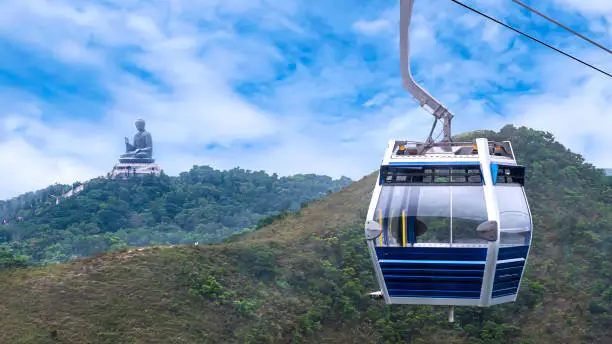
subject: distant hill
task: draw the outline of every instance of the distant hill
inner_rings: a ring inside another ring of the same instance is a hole
[[[0,343],[397,343],[511,344],[608,343],[612,335],[612,189],[607,184],[602,170],[584,162],[580,155],[571,153],[547,133],[507,125],[499,132],[486,131],[485,135],[494,140],[511,139],[520,163],[528,166],[526,187],[534,220],[534,241],[517,302],[484,309],[457,307],[454,325],[448,325],[445,307],[385,305],[369,299],[366,294],[377,289],[363,234],[363,222],[376,177],[375,172],[327,198],[314,201],[296,213],[268,219],[269,224],[255,231],[233,237],[229,242],[203,246],[168,246],[121,250],[50,267],[0,270]],[[470,140],[474,134],[464,134],[462,138]]]
[[[310,174],[279,178],[276,174],[270,175],[262,171],[254,172],[236,168],[228,171],[219,171],[207,166],[199,166],[174,178],[166,175],[140,177],[124,180],[99,179],[88,182],[80,193],[68,198],[62,198],[56,205],[56,199],[50,195],[60,196],[70,187],[57,185],[7,201],[0,205],[8,224],[3,226],[0,217],[0,248],[4,247],[15,254],[30,257],[32,262],[48,263],[67,260],[127,246],[137,246],[218,242],[236,233],[255,229],[259,221],[268,216],[299,210],[301,204],[323,197],[351,183],[349,178],[334,180],[329,177]]]
[[[609,168],[605,168],[603,169],[606,175],[608,176],[612,176],[612,169]]]

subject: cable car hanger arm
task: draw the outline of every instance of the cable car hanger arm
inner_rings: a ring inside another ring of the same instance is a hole
[[[436,118],[426,142],[428,144],[434,144],[433,133],[437,120],[443,120],[443,137],[442,142],[451,142],[451,120],[454,116],[451,112],[432,96],[414,81],[411,74],[409,56],[409,32],[414,0],[400,0],[400,70],[402,78],[402,85],[404,89],[411,93],[414,98],[418,101],[420,105],[427,110]]]

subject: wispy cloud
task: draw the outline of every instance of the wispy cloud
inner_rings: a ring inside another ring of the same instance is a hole
[[[395,33],[397,25],[397,23],[390,18],[380,18],[368,21],[369,20],[359,20],[353,24],[353,29],[357,32],[361,34],[368,35],[377,35],[383,33],[391,35]]]
[[[584,14],[593,15],[597,17],[599,16],[612,14],[612,5],[609,1],[601,0],[592,0],[588,1],[574,0],[555,0],[554,2],[559,5],[569,9],[578,11]]]
[[[0,115],[0,197],[7,197],[53,183],[88,179],[108,172],[123,149],[123,137],[133,135],[133,119],[140,117],[147,119],[147,129],[153,134],[156,159],[168,173],[175,174],[199,163],[220,168],[242,167],[286,174],[312,172],[357,178],[375,169],[388,139],[395,137],[424,139],[432,120],[401,88],[399,77],[397,6],[381,0],[364,3],[351,0],[327,1],[316,6],[300,0],[138,1],[117,0],[74,2],[63,0],[5,0],[0,7]],[[416,79],[455,113],[454,132],[483,128],[498,128],[510,122],[552,131],[562,142],[601,166],[612,166],[612,162],[599,143],[611,141],[606,128],[612,117],[611,83],[607,79],[562,56],[530,42],[450,2],[439,0],[416,2],[412,33],[413,71]],[[602,67],[612,68],[609,57],[507,1],[470,1],[473,5],[550,41]],[[569,25],[575,24],[595,39],[611,42],[610,9],[606,2],[559,0],[545,9]]]

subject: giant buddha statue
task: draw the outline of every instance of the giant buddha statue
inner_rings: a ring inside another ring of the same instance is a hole
[[[129,139],[125,137],[126,152],[120,156],[120,162],[151,163],[155,161],[152,157],[152,137],[150,133],[145,130],[145,121],[142,119],[137,119],[135,123],[136,129],[138,130],[133,139],[133,143],[131,145]]]

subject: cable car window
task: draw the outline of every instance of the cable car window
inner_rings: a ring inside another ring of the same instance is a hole
[[[530,238],[532,228],[527,204],[524,192],[522,187],[507,185],[501,185],[497,184],[495,189],[497,196],[497,200],[500,213],[500,229],[501,233],[500,240],[500,245],[528,245]]]
[[[475,231],[479,224],[488,220],[488,216],[486,206],[483,188],[474,186],[454,186],[451,188],[452,200],[452,242],[466,244],[487,244],[487,241],[479,237]]]
[[[381,192],[374,217],[374,220],[380,223],[383,230],[383,233],[377,244],[382,240],[383,245],[398,246],[402,245],[401,237],[402,225],[402,211],[406,212],[408,197],[411,186],[384,186],[381,191]]]
[[[412,187],[418,191],[418,205],[416,211],[416,220],[421,221],[427,229],[422,235],[416,238],[416,243],[450,243],[450,186],[425,186],[423,187]],[[439,178],[449,178],[447,177],[436,177]],[[411,215],[415,214],[411,211]]]
[[[444,166],[422,167],[391,167],[387,166],[381,167],[381,175],[380,183],[389,185],[393,184],[398,185],[444,184],[448,185],[463,184],[482,185],[482,178],[479,165],[466,165],[464,166]]]
[[[499,165],[497,175],[492,177],[496,179],[496,184],[517,184],[524,185],[525,177],[525,166],[509,166]]]
[[[382,240],[382,245],[401,246],[411,243],[450,243],[450,186],[415,186],[383,185],[374,216],[374,220],[380,223],[383,230],[383,236],[376,242],[380,246]]]
[[[388,221],[386,228],[391,241],[390,244],[394,246],[401,246],[402,221],[406,219],[402,219],[403,213],[405,216],[407,202],[407,198],[410,187],[402,186],[391,188],[391,196],[390,194],[391,201],[389,206]]]
[[[378,245],[400,246],[414,244],[485,244],[489,243],[478,236],[475,231],[477,226],[488,219],[483,187],[472,185],[455,185],[441,186],[435,185],[420,186],[399,185],[383,185],[374,217],[375,221],[379,222],[383,230],[383,237],[377,241]],[[498,196],[506,199],[499,201],[501,213],[500,223],[502,230],[506,228],[512,232],[529,224],[529,217],[525,200],[522,196],[522,188],[515,186],[497,186]],[[522,244],[526,239],[525,233],[516,233],[502,233],[502,244]]]

